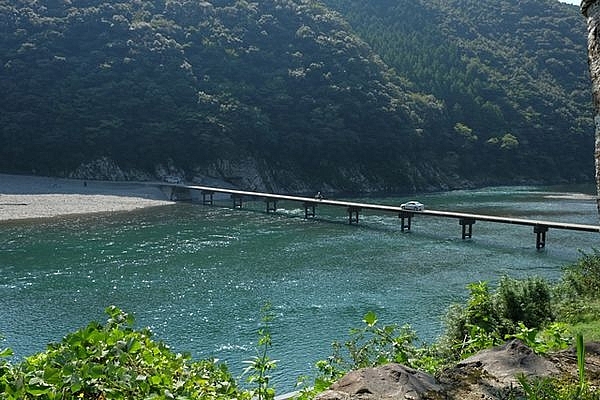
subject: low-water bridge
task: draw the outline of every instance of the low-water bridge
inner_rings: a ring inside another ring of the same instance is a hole
[[[306,218],[315,217],[317,205],[324,205],[347,208],[349,224],[359,223],[359,215],[362,210],[371,210],[396,213],[401,221],[401,231],[411,231],[412,219],[415,215],[431,216],[458,219],[459,224],[462,228],[462,239],[472,238],[474,224],[478,221],[482,221],[507,224],[531,226],[536,237],[536,249],[543,249],[546,244],[546,234],[550,228],[576,231],[593,232],[600,232],[600,226],[560,222],[526,219],[447,211],[428,210],[418,211],[409,211],[397,206],[355,202],[308,197],[257,192],[195,185],[171,184],[164,183],[160,185],[171,189],[172,199],[183,198],[191,198],[190,193],[194,191],[200,191],[203,205],[212,205],[214,193],[230,194],[234,208],[242,208],[244,200],[253,199],[263,199],[266,204],[266,213],[275,212],[277,208],[277,202],[281,200],[299,202],[303,204]]]

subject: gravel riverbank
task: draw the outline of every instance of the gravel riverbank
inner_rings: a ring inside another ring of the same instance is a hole
[[[65,215],[123,211],[129,211],[145,207],[173,204],[159,188],[148,183],[100,181],[89,181],[33,176],[0,174],[0,221],[41,218],[47,218]]]

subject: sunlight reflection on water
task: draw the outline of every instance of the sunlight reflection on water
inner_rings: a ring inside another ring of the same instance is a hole
[[[439,218],[414,217],[412,232],[401,233],[397,216],[364,211],[359,225],[348,225],[345,210],[319,206],[316,220],[304,220],[303,210],[292,204],[283,203],[277,213],[264,214],[262,201],[243,210],[187,204],[123,214],[59,219],[37,223],[4,224],[0,234],[0,333],[7,338],[3,344],[14,349],[19,357],[43,350],[45,345],[94,320],[104,321],[103,309],[111,303],[135,315],[139,326],[148,326],[176,351],[190,351],[196,357],[214,356],[228,362],[232,371],[240,373],[243,361],[253,356],[261,305],[270,300],[277,314],[273,327],[273,357],[280,360],[274,383],[290,391],[297,376],[308,374],[314,362],[329,355],[333,339],[346,340],[349,328],[360,326],[363,315],[373,309],[383,323],[411,324],[423,340],[432,341],[442,331],[441,316],[449,305],[466,297],[466,283],[479,280],[495,281],[504,274],[521,277],[537,274],[553,279],[559,278],[561,266],[576,259],[579,249],[590,250],[597,244],[598,234],[550,230],[546,250],[537,252],[531,227],[476,222],[472,240],[461,240],[458,221]],[[597,218],[593,196],[525,188],[497,188],[424,195],[420,199],[431,209],[502,213],[594,224]],[[361,199],[366,201],[398,204],[407,199]]]

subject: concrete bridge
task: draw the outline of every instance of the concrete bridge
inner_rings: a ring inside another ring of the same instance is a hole
[[[401,231],[411,231],[412,219],[415,215],[457,219],[462,230],[462,239],[471,238],[473,234],[473,225],[478,221],[518,225],[532,226],[536,241],[537,250],[544,248],[546,244],[546,235],[549,229],[557,229],[588,232],[600,232],[600,226],[507,217],[489,215],[447,211],[428,210],[418,211],[411,211],[403,209],[399,206],[355,202],[308,197],[267,193],[204,186],[161,183],[163,190],[170,191],[170,197],[174,200],[192,200],[191,192],[198,191],[202,198],[202,205],[212,205],[214,201],[214,194],[229,194],[234,208],[243,208],[244,201],[251,200],[263,199],[266,205],[266,213],[277,211],[277,202],[285,200],[303,203],[305,218],[315,217],[317,206],[322,205],[347,208],[349,224],[358,223],[361,210],[370,210],[393,213],[397,214],[401,222]]]

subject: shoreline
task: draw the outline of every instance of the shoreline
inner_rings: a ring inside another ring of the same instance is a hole
[[[174,204],[159,188],[150,183],[134,182],[98,181],[32,176],[28,175],[18,175],[0,174],[0,221],[7,221],[48,218],[72,215],[131,211],[143,208]]]

